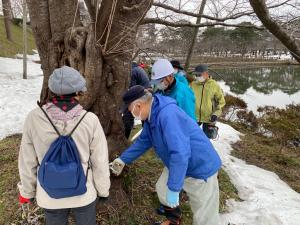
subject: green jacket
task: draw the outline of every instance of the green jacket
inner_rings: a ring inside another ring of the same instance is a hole
[[[209,123],[212,115],[215,115],[219,117],[222,113],[222,109],[225,105],[225,101],[222,89],[220,87],[216,81],[211,78],[210,78],[203,83],[202,83],[195,81],[191,84],[193,90],[196,98],[196,107],[195,112],[197,119],[197,121],[204,123]]]

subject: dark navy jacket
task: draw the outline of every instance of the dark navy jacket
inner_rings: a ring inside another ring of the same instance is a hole
[[[131,87],[135,85],[140,85],[144,87],[145,88],[149,88],[151,87],[149,79],[146,72],[140,67],[137,64],[133,63],[132,66],[131,76],[130,87]]]

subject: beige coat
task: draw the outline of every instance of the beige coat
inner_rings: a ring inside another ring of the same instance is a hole
[[[87,186],[87,191],[84,195],[59,199],[54,199],[49,196],[40,185],[37,178],[38,165],[40,165],[51,143],[58,137],[54,129],[39,107],[30,112],[25,121],[20,149],[19,156],[19,166],[20,182],[18,185],[20,193],[24,198],[36,198],[38,205],[43,208],[49,209],[72,208],[85,206],[93,202],[98,196],[105,197],[109,196],[110,180],[110,174],[109,169],[107,141],[99,121],[96,115],[92,113],[88,113],[74,132],[72,136],[77,146],[85,173],[87,170],[89,157],[90,155],[91,167],[88,173]],[[78,116],[67,122],[52,120],[62,135],[68,135],[86,111],[84,111]]]

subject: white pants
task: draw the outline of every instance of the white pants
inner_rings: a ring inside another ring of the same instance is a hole
[[[193,225],[219,225],[219,188],[217,176],[217,172],[205,182],[204,180],[192,178],[189,177],[185,179],[183,188],[187,194],[189,198],[189,202],[193,213]],[[165,166],[161,175],[156,184],[156,190],[159,199],[162,204],[167,206],[166,198],[166,194],[168,189],[167,184],[169,172]]]

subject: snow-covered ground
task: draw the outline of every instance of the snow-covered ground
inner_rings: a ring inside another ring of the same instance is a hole
[[[239,133],[227,124],[218,123],[219,128],[219,139],[215,141],[212,141],[214,145],[221,157],[223,162],[223,167],[228,174],[232,182],[237,189],[239,196],[242,200],[241,202],[232,200],[229,200],[227,204],[229,212],[221,216],[222,225],[234,224],[237,225],[300,225],[300,194],[293,190],[274,173],[252,165],[247,164],[243,161],[230,155],[232,149],[231,144],[239,140]]]
[[[27,114],[36,106],[36,103],[39,98],[39,94],[41,90],[42,82],[42,71],[40,68],[40,64],[37,64],[31,61],[28,62],[28,80],[23,80],[22,78],[23,74],[22,70],[23,64],[22,59],[18,59],[2,58],[0,57],[0,126],[0,140],[6,136],[17,133],[20,133],[22,130],[23,123]]]
[[[225,124],[218,123],[220,134],[219,139],[213,142],[223,161],[224,168],[238,191],[240,198],[244,201],[240,201],[229,200],[227,205],[230,213],[221,215],[221,225],[235,224],[236,225],[300,225],[300,195],[294,191],[275,174],[273,173],[245,163],[245,162],[230,155],[232,149],[231,144],[239,140],[239,133],[231,127]],[[22,80],[22,59],[14,59],[0,58],[0,140],[8,135],[21,132],[24,120],[29,111],[36,107],[36,102],[39,98],[39,94],[42,86],[42,72],[39,64],[29,62],[28,67],[29,80]],[[31,57],[31,59],[36,59],[36,57]]]

